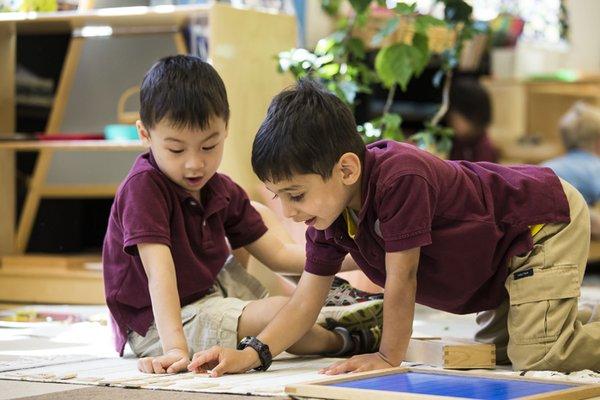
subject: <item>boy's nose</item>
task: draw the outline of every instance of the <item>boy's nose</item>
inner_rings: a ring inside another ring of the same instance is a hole
[[[289,202],[282,201],[282,205],[283,213],[285,218],[293,218],[297,213],[297,212],[289,203]]]
[[[198,170],[203,168],[204,166],[204,161],[200,159],[196,158],[192,158],[187,160],[185,165],[186,169],[193,170]]]

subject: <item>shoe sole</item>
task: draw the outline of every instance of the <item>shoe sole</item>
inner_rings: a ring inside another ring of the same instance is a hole
[[[351,331],[358,329],[367,329],[377,325],[382,326],[383,320],[383,300],[373,300],[346,306],[323,307],[316,323],[325,326],[327,325],[327,319],[332,319],[336,322],[336,326],[341,326]]]

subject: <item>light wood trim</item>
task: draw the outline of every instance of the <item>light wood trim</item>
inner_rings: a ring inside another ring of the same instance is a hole
[[[598,396],[600,396],[600,385],[586,385],[588,386],[579,387],[565,390],[561,391],[557,391],[549,394],[542,394],[530,396],[523,397],[518,400],[568,400],[591,399],[598,399]],[[553,381],[547,381],[547,383],[551,383]]]
[[[71,38],[62,70],[57,91],[55,97],[53,105],[46,128],[46,133],[51,135],[59,132],[64,116],[64,114],[70,94],[83,49],[85,39],[81,38]]]
[[[0,150],[0,256],[14,252],[14,229],[16,218],[16,175],[15,156],[14,152],[6,150]]]
[[[178,54],[188,54],[189,50],[185,40],[184,36],[181,31],[177,31],[179,32],[174,33],[173,38],[175,44],[176,50]]]
[[[44,198],[96,198],[100,197],[113,198],[119,185],[120,184],[101,184],[79,185],[74,185],[45,185],[39,192],[40,196]]]
[[[15,130],[15,88],[16,46],[16,42],[15,23],[0,25],[0,118],[0,135],[5,134],[9,134]]]
[[[0,150],[5,149],[9,149],[17,151],[35,151],[47,149],[62,151],[95,151],[99,150],[120,151],[125,151],[144,150],[147,148],[139,141],[121,141],[91,140],[67,140],[63,141],[53,140],[33,140],[29,141],[12,141],[0,142]]]
[[[0,135],[9,134],[15,130],[15,66],[16,40],[15,25],[11,23],[0,26]],[[11,253],[14,248],[14,227],[16,216],[15,206],[16,176],[15,156],[13,152],[0,150],[0,255]]]
[[[69,32],[77,28],[92,25],[104,25],[116,28],[122,27],[129,28],[134,27],[165,26],[182,27],[188,23],[192,17],[206,16],[212,7],[211,3],[204,5],[188,5],[147,7],[143,6],[107,8],[101,9],[41,13],[31,12],[0,13],[0,26],[9,23],[15,24],[18,32],[27,34],[38,33]]]
[[[102,273],[98,271],[65,271],[55,274],[46,274],[39,272],[26,273],[22,272],[10,272],[4,273],[0,267],[0,301],[69,304],[105,304]]]
[[[37,212],[41,197],[40,193],[48,171],[52,158],[52,150],[44,150],[39,154],[36,164],[32,180],[31,180],[17,229],[15,245],[15,252],[20,253],[25,252]]]

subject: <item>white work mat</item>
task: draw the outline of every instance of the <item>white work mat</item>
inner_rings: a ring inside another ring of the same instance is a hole
[[[317,373],[319,369],[329,365],[338,360],[331,358],[286,358],[275,361],[269,371],[227,375],[217,378],[209,378],[207,374],[185,373],[170,375],[143,374],[137,370],[137,359],[127,358],[105,358],[92,360],[67,363],[0,373],[0,379],[105,386],[195,392],[251,395],[262,396],[282,396],[286,385],[319,379],[324,376]],[[576,382],[600,384],[600,373],[587,370],[568,374],[546,371],[535,371],[520,373],[507,370],[495,370],[494,372],[504,375],[517,375],[552,380],[568,380]],[[405,366],[424,366],[405,362]],[[477,374],[478,370],[473,370],[469,373]]]
[[[244,374],[227,375],[217,378],[210,378],[207,374],[185,373],[167,375],[145,374],[137,370],[137,359],[106,358],[80,362],[75,362],[36,368],[0,373],[0,379],[107,386],[197,392],[240,394],[248,394],[262,396],[284,395],[284,385],[318,379],[324,375],[317,374],[319,369],[329,365],[338,360],[330,358],[292,358],[274,361],[270,369],[266,372],[252,372]]]

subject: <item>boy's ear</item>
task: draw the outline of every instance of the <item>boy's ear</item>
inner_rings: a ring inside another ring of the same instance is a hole
[[[359,157],[355,153],[349,152],[343,154],[340,158],[338,162],[338,167],[341,174],[342,182],[346,185],[351,185],[355,183],[359,180],[361,172],[361,163]]]
[[[144,145],[149,147],[150,145],[150,135],[148,131],[143,124],[141,120],[137,120],[135,124],[138,134],[138,136]]]

